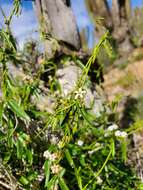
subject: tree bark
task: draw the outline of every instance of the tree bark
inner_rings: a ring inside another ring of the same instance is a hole
[[[51,38],[55,39],[58,41],[56,42],[61,41],[69,45],[77,50],[81,49],[80,48],[80,41],[79,34],[77,28],[75,19],[72,11],[70,7],[70,1],[68,0],[35,0],[35,2],[34,4],[38,19],[42,28],[42,32]],[[48,38],[45,42],[46,51],[51,51],[53,48],[53,46],[56,46],[55,43],[53,45]],[[49,52],[50,55],[53,52]],[[43,30],[44,28],[44,32]]]
[[[133,45],[131,41],[131,36],[130,25],[129,21],[131,9],[130,11],[130,0],[113,0],[112,3],[112,10],[113,26],[114,26],[112,34],[113,38],[116,42],[118,47],[118,50],[121,55],[131,52],[132,48],[133,50]]]
[[[86,0],[87,5],[88,9],[92,16],[93,20],[97,21],[96,20],[96,17],[100,16],[101,17],[105,20],[102,23],[103,27],[100,26],[98,28],[98,23],[96,23],[96,31],[97,37],[102,35],[101,28],[105,28],[111,31],[111,34],[117,45],[117,47],[119,54],[122,54],[130,52],[132,50],[133,46],[131,42],[130,21],[129,23],[131,11],[130,0],[112,0],[112,5],[111,12],[108,5],[107,0]],[[98,32],[99,34],[99,35],[97,34]]]
[[[113,0],[112,3],[112,14],[113,26],[114,28],[118,28],[120,25],[120,15],[119,11],[118,0]]]
[[[94,18],[95,18],[95,16],[101,17],[104,18],[104,25],[109,28],[110,27],[112,26],[112,19],[110,17],[111,15],[109,7],[106,1],[107,0],[86,0],[87,7],[90,12],[92,17],[93,17],[93,20],[96,21]]]

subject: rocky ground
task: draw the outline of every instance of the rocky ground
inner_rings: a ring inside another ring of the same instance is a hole
[[[133,63],[128,65],[126,68],[122,69],[122,70],[118,68],[114,68],[106,74],[104,76],[105,81],[103,85],[108,98],[110,101],[114,99],[117,94],[121,94],[124,96],[130,96],[137,97],[139,93],[140,94],[143,89],[143,60],[139,61],[137,61]]]

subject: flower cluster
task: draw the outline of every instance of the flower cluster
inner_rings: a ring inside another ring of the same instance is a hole
[[[117,124],[113,124],[109,126],[105,132],[105,135],[103,136],[107,137],[111,135],[111,131],[112,132],[118,129],[119,128]]]
[[[76,91],[75,92],[75,99],[83,99],[86,93],[86,90],[85,90],[81,88],[80,88]]]
[[[112,124],[114,125],[110,125],[107,129],[107,131],[113,131],[118,129],[118,125],[116,124]]]
[[[51,166],[51,170],[53,174],[57,174],[61,171],[62,167],[59,165],[55,164]]]
[[[117,137],[122,138],[126,138],[127,137],[127,133],[123,131],[117,130],[119,128],[117,124],[113,124],[109,126],[106,131],[104,136],[107,137],[111,135],[112,133],[111,132],[115,131],[114,135]]]
[[[53,134],[52,133],[50,140],[51,144],[56,145],[58,143],[59,139],[58,137]]]
[[[125,138],[127,137],[127,133],[126,132],[117,130],[115,133],[115,135],[116,137]]]
[[[98,185],[102,184],[103,181],[100,176],[97,176],[96,179],[97,179],[96,184],[98,184]]]
[[[46,150],[43,155],[45,158],[50,160],[51,161],[56,161],[54,160],[58,159],[59,155],[58,157],[58,153],[54,153],[52,154],[47,150]]]
[[[52,154],[47,150],[46,150],[43,155],[46,159],[48,159],[52,162],[56,161],[59,157],[59,154],[58,153],[54,153]],[[52,173],[53,174],[57,174],[61,171],[62,167],[60,165],[53,163],[50,168]]]

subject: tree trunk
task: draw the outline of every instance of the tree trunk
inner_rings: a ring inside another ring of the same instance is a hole
[[[96,34],[97,36],[95,37],[101,37],[104,31],[105,31],[104,28],[112,28],[112,22],[111,13],[107,2],[105,1],[107,0],[86,0],[85,3],[86,1],[87,8],[94,23],[96,27],[95,30],[96,28]]]
[[[96,23],[96,29],[99,34],[98,36],[96,37],[101,36],[101,28],[105,28],[111,31],[111,34],[117,45],[117,48],[120,55],[130,52],[132,50],[133,46],[131,42],[130,24],[129,20],[131,12],[130,0],[112,0],[112,5],[111,12],[108,5],[107,0],[86,0],[87,5],[88,9],[92,16],[94,21],[98,20],[95,18],[97,17],[101,17],[105,20],[102,23],[103,27],[100,26],[98,28],[98,23]]]
[[[115,28],[119,28],[120,24],[120,15],[119,11],[118,0],[113,0],[112,3],[112,13],[113,27]]]
[[[130,52],[133,48],[133,46],[131,42],[131,38],[130,25],[129,21],[130,15],[130,0],[113,0],[112,3],[112,10],[113,26],[114,26],[112,35],[115,40],[117,44],[119,53],[122,55]]]
[[[41,26],[42,33],[47,37],[45,41],[45,46],[46,50],[49,55],[49,57],[51,57],[53,53],[52,51],[53,49],[57,50],[56,46],[58,47],[55,41],[60,42],[67,44],[73,48],[74,48],[79,51],[80,47],[80,41],[79,34],[77,28],[75,19],[72,11],[70,7],[70,1],[68,0],[35,0],[34,6],[36,11],[39,22]],[[56,40],[49,40],[50,35],[50,39],[54,39]]]

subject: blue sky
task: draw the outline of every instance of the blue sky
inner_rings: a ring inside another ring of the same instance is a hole
[[[14,16],[12,20],[11,28],[13,32],[14,35],[19,43],[20,47],[23,47],[24,42],[26,39],[33,38],[37,38],[38,36],[38,34],[34,31],[36,31],[38,27],[38,23],[37,23],[35,14],[33,10],[31,2],[25,2],[22,10],[22,14],[18,17]],[[2,7],[7,16],[11,13],[12,7],[12,0],[0,0],[0,4]],[[1,12],[0,13],[0,27],[3,22]]]
[[[30,1],[26,0],[28,1],[23,1],[23,5],[22,14],[18,17],[20,18],[14,17],[12,24],[12,30],[14,34],[18,40],[21,47],[22,47],[25,40],[25,39],[34,38],[38,39],[38,33],[36,32],[38,28],[38,25],[35,14],[33,10],[31,1]],[[72,8],[74,12],[77,22],[79,29],[85,28],[86,27],[89,31],[90,34],[93,32],[94,28],[88,15],[84,1],[85,0],[71,0],[72,2]],[[0,0],[0,4],[3,8],[5,11],[8,16],[9,14],[11,9],[11,5],[13,1],[14,0]],[[134,7],[143,5],[143,0],[132,0],[132,6]],[[92,46],[91,40],[92,41],[91,37],[90,35],[89,41],[90,46]],[[1,17],[3,16],[0,13],[0,25],[2,21]],[[111,4],[111,0],[107,0],[110,2]]]

